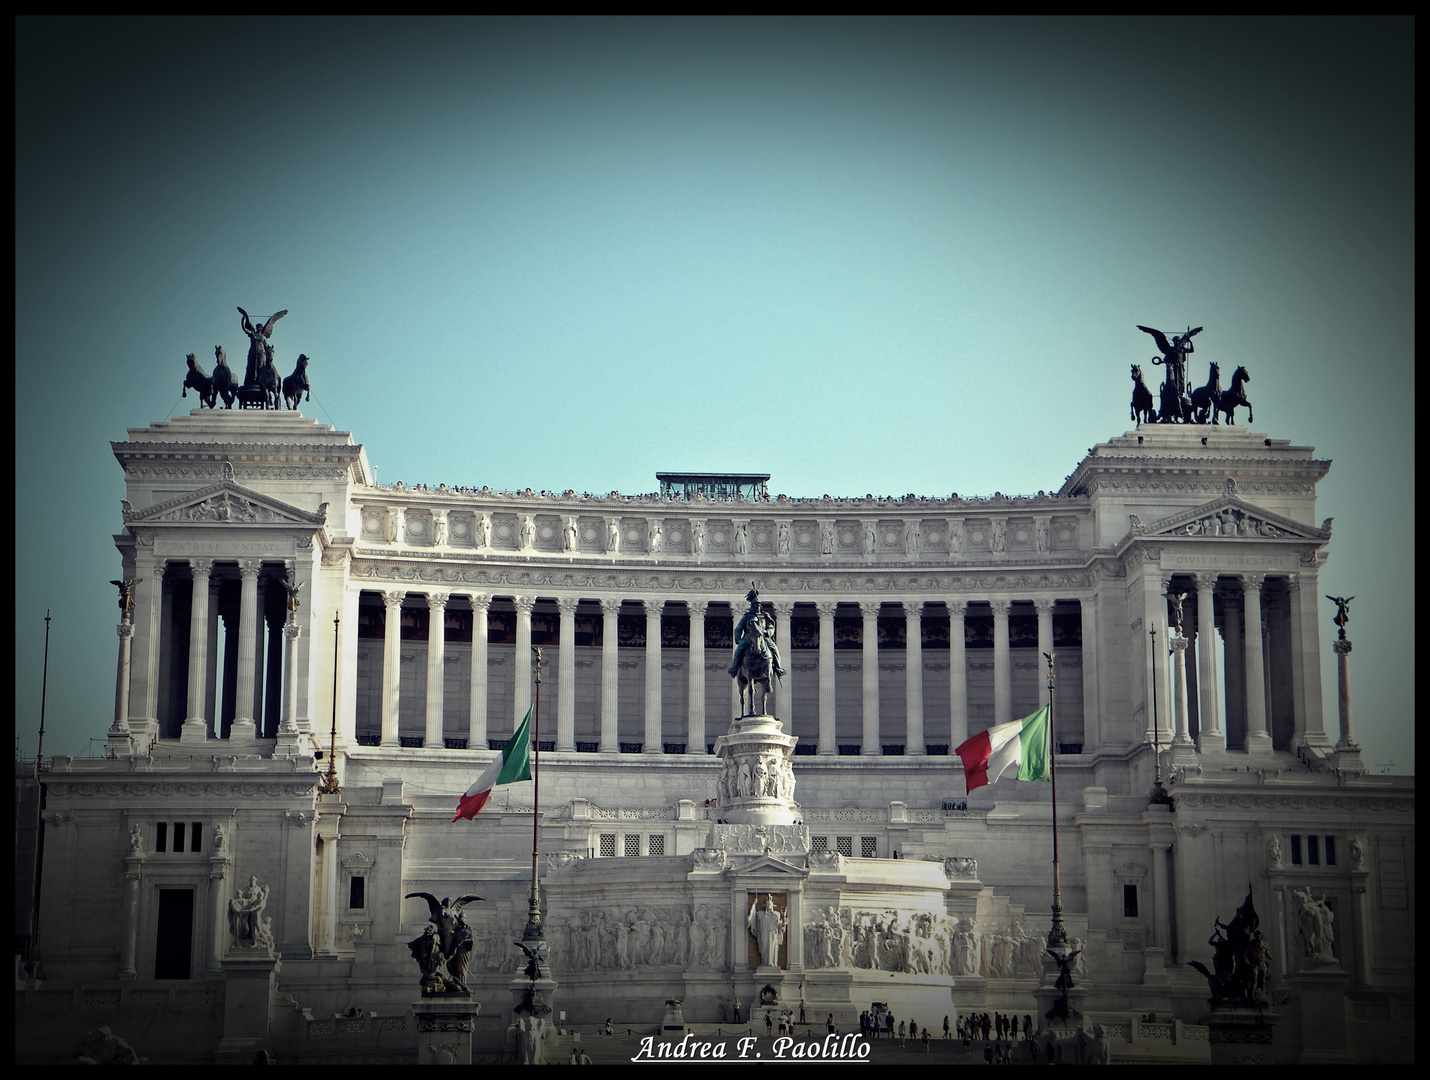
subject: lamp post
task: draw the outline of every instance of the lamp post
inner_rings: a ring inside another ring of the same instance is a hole
[[[333,666],[331,735],[328,772],[320,789],[320,795],[335,795],[341,792],[336,773],[336,724],[337,684],[339,660],[339,630],[340,620],[339,613],[335,612],[334,627],[334,661]]]

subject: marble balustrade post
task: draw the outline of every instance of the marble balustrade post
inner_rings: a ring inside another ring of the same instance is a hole
[[[834,618],[837,607],[836,601],[819,601],[816,605],[819,617],[818,658],[818,740],[817,755],[822,756],[838,756],[836,720]]]
[[[1241,574],[1245,627],[1245,664],[1247,747],[1248,753],[1263,754],[1272,752],[1272,741],[1267,724],[1266,683],[1263,653],[1263,634],[1261,600],[1265,574]]]
[[[235,716],[230,732],[230,741],[251,742],[256,738],[255,705],[255,673],[257,660],[258,608],[258,577],[261,563],[257,559],[239,560],[241,582],[235,696]]]
[[[557,717],[556,750],[574,752],[576,748],[574,737],[576,688],[575,683],[575,615],[580,599],[576,597],[559,597],[557,601],[559,617],[557,699]]]
[[[399,712],[401,632],[401,609],[406,594],[404,590],[392,590],[382,593],[385,610],[381,736],[381,745],[385,747],[396,747],[400,745],[399,734]]]
[[[793,730],[792,698],[793,661],[791,635],[791,619],[794,605],[794,601],[775,601],[773,605],[776,616],[775,642],[782,656],[788,674],[782,678],[772,677],[775,689],[776,715],[782,720],[787,733]]]
[[[533,658],[531,650],[531,617],[536,601],[533,597],[518,596],[513,598],[516,609],[516,635],[514,669],[514,705],[512,723],[513,732],[520,725],[532,703],[532,666]]]
[[[445,748],[445,739],[443,729],[444,700],[445,628],[445,611],[450,596],[440,593],[428,593],[427,602],[429,612],[424,746],[430,748]]]
[[[601,716],[600,737],[598,751],[604,753],[619,753],[618,710],[618,623],[621,599],[604,598],[600,601],[603,614],[602,662],[601,679]]]
[[[661,694],[661,619],[664,603],[663,599],[648,599],[643,601],[646,619],[645,664],[645,696],[643,742],[642,752],[648,754],[663,754]]]
[[[209,583],[212,560],[195,558],[188,560],[192,573],[187,693],[187,715],[181,729],[181,742],[203,742],[207,735],[207,722],[204,715],[207,686]]]
[[[922,756],[926,754],[924,720],[922,638],[922,618],[923,600],[903,601],[906,624],[906,705],[905,754],[911,756]]]
[[[1053,654],[1053,631],[1052,618],[1054,601],[1050,599],[1035,599],[1034,604],[1037,621],[1037,641],[1038,655],[1036,665],[1039,675],[1039,704],[1045,706],[1049,701],[1049,693],[1047,685],[1045,656]]]
[[[880,721],[879,665],[877,618],[881,605],[879,601],[860,601],[862,619],[862,721],[861,756],[882,756]]]
[[[1226,749],[1225,736],[1219,714],[1219,701],[1217,690],[1216,638],[1214,600],[1217,577],[1216,573],[1200,573],[1195,576],[1197,596],[1197,635],[1199,731],[1197,741],[1198,752]]]
[[[690,622],[688,664],[689,668],[686,753],[707,754],[707,746],[705,728],[706,692],[705,639],[705,617],[708,603],[703,600],[687,600]]]
[[[950,754],[969,737],[968,728],[966,645],[966,619],[967,601],[949,599],[946,603],[950,617]]]
[[[1009,626],[1010,600],[1005,598],[994,598],[990,603],[994,619],[994,709],[993,726],[1012,721],[1011,666]]]
[[[473,613],[473,622],[470,679],[469,725],[468,748],[482,750],[488,749],[488,652],[490,595],[475,594],[470,597]]]

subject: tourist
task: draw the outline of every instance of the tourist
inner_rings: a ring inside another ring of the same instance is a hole
[[[922,1031],[922,1038],[926,1055],[930,1053],[930,1039],[929,1030],[926,1026]]]
[[[831,1035],[835,1034],[834,1014],[832,1012],[828,1015],[827,1022],[827,1033]]]
[[[1024,1037],[1030,1039],[1032,1034],[1032,1022],[1030,1014],[1025,1014],[1023,1022],[1023,1031]]]
[[[765,1016],[765,1021],[767,1029],[767,1036],[773,1036],[773,1021],[771,1013],[768,1009]]]
[[[943,1037],[946,1042],[950,1039],[950,1031],[949,1016],[945,1015],[943,1022]]]
[[[608,1017],[605,1023],[605,1036],[613,1036],[613,1030],[612,1019]]]
[[[741,1022],[741,1003],[737,995],[733,1000],[733,1022],[737,1027]]]
[[[918,1026],[916,1021],[911,1020],[909,1028],[909,1037],[916,1039],[918,1038]]]
[[[806,1008],[804,1000],[801,998],[799,1009],[799,1023],[802,1025],[807,1023],[806,1016]]]
[[[898,1025],[898,1034],[900,1041],[900,1046],[904,1046],[906,1037],[906,1025],[904,1021],[900,1021]]]

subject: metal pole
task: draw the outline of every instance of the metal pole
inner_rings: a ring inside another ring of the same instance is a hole
[[[1160,759],[1159,722],[1157,704],[1157,684],[1158,680],[1156,666],[1156,630],[1155,626],[1149,630],[1152,653],[1152,670],[1151,674],[1152,694],[1152,720],[1154,739],[1154,786],[1150,802],[1154,805],[1169,802],[1163,786],[1160,768]]]
[[[1054,718],[1054,654],[1044,653],[1047,664],[1047,686],[1049,694],[1048,715],[1048,756],[1052,789],[1053,880],[1054,888],[1052,911],[1052,924],[1048,940],[1050,950],[1060,947],[1065,950],[1068,943],[1068,936],[1063,922],[1060,886],[1060,871],[1057,820],[1056,785],[1056,744]]]
[[[544,937],[540,908],[538,886],[539,832],[540,815],[539,804],[539,733],[541,670],[541,647],[535,645],[532,649],[534,656],[535,693],[533,710],[532,741],[532,774],[534,798],[533,815],[533,842],[531,890],[527,925],[523,933],[524,940],[538,940]]]
[[[338,794],[342,790],[337,781],[336,770],[336,716],[339,655],[339,635],[340,613],[335,612],[334,627],[334,655],[332,693],[332,718],[328,773],[322,788],[322,794]]]
[[[47,609],[45,619],[45,639],[42,672],[42,696],[37,751],[33,773],[35,788],[35,826],[34,849],[32,864],[32,879],[33,887],[29,945],[27,963],[32,978],[39,978],[39,911],[41,887],[41,852],[43,837],[43,821],[42,816],[44,792],[40,778],[44,736],[47,694],[48,644],[50,634],[51,612]]]

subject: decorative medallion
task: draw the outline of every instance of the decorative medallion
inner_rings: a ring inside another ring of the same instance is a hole
[[[759,529],[754,534],[754,540],[757,545],[763,546],[768,544],[770,540],[770,535],[768,531],[763,529]]]
[[[589,543],[595,543],[597,539],[597,531],[595,527],[591,525],[587,525],[582,528],[581,536],[582,541]]]
[[[639,529],[631,528],[625,532],[625,540],[629,543],[635,543],[641,539],[641,535]]]
[[[512,535],[512,528],[510,524],[506,522],[498,522],[494,528],[494,534],[498,537],[504,540],[509,540]]]
[[[1027,529],[1023,528],[1018,528],[1014,533],[1014,538],[1017,543],[1023,544],[1028,542],[1030,535]]]
[[[364,516],[363,521],[364,530],[369,533],[377,534],[381,531],[382,523],[382,519],[376,515],[369,514]]]
[[[970,530],[969,535],[970,542],[974,544],[983,544],[986,540],[986,533],[980,528],[975,528]]]
[[[554,527],[548,524],[543,524],[538,528],[537,533],[539,539],[543,541],[550,541],[555,537],[556,531]]]
[[[423,536],[426,532],[426,522],[424,518],[416,516],[409,516],[407,522],[407,534],[414,536]]]
[[[937,545],[942,543],[944,538],[942,532],[937,529],[933,529],[926,534],[926,538],[929,543]]]
[[[455,517],[451,520],[450,527],[451,533],[456,537],[465,537],[469,535],[470,529],[470,525],[467,519],[460,517]]]
[[[714,529],[711,534],[712,541],[717,544],[725,544],[728,538],[727,532],[722,529]]]

